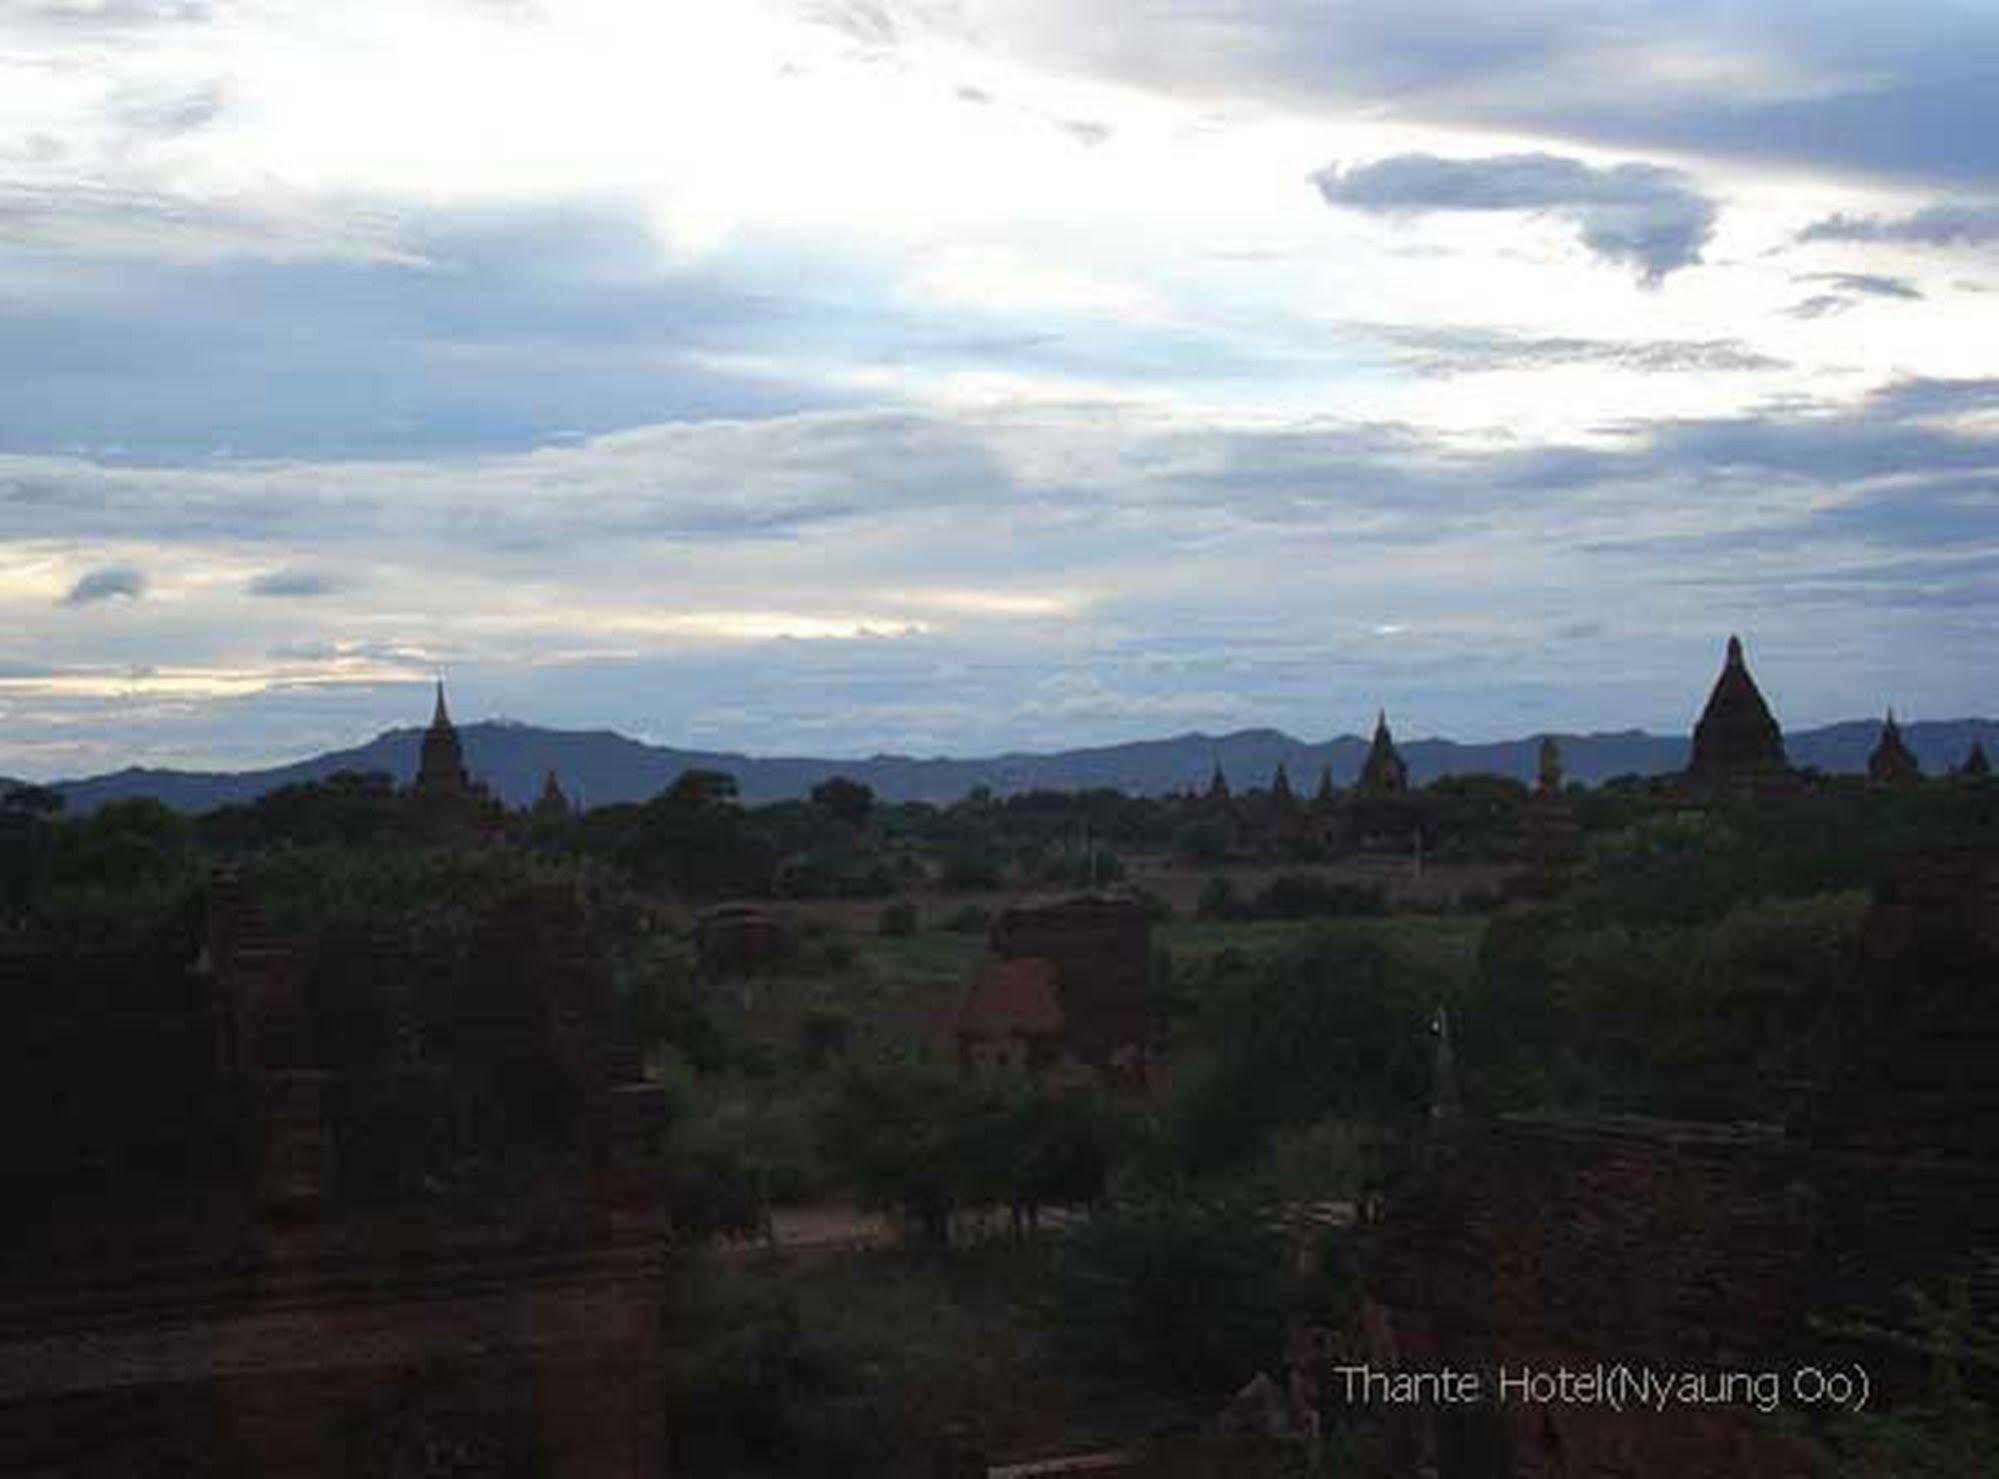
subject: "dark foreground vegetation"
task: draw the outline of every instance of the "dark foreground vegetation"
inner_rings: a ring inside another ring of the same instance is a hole
[[[925,1473],[960,1449],[1002,1458],[1127,1445],[1150,1435],[1203,1433],[1259,1371],[1283,1383],[1301,1339],[1355,1341],[1386,1213],[1448,1119],[1536,1111],[1810,1128],[1880,1079],[1881,975],[1865,948],[1871,910],[1910,855],[1999,851],[1999,790],[1978,776],[1882,785],[1822,778],[1778,798],[1696,801],[1658,781],[1542,792],[1486,777],[1324,807],[1276,788],[1237,796],[973,795],[950,807],[881,804],[854,782],[828,781],[808,800],[746,809],[726,776],[693,771],[644,805],[508,813],[480,800],[424,805],[377,776],[346,775],[191,819],[142,801],[68,818],[46,793],[18,787],[0,805],[0,958],[6,971],[6,1124],[18,1266],[194,1236],[254,1239],[275,1111],[250,1063],[326,1072],[326,1156],[314,1216],[329,1227],[482,1225],[560,1241],[593,1175],[592,1098],[612,1058],[666,1089],[665,1132],[647,1151],[671,1238],[662,1405],[670,1473]],[[949,1021],[994,917],[1012,894],[1118,889],[1153,918],[1152,1006],[1167,1072],[1149,1095],[1121,1094],[1082,1075],[964,1075],[949,1049]],[[1828,1474],[1970,1474],[1999,1464],[1990,1412],[1999,1330],[1966,1292],[1911,1288],[1893,1338],[1921,1357],[1928,1386],[1869,1414],[1808,1424],[1798,1437]],[[270,1040],[219,1049],[217,915],[252,900],[258,928],[295,962],[299,1009]],[[1327,1401],[1319,1446],[1269,1445],[1269,1472],[1379,1473],[1394,1440],[1377,1412]],[[787,1247],[776,1227],[798,1208],[842,1208],[859,1231],[838,1246]],[[1536,809],[1562,808],[1564,847],[1536,847]],[[1905,986],[1950,1006],[1947,964]]]

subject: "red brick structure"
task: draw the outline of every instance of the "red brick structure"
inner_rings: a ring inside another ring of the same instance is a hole
[[[1628,1118],[1524,1116],[1439,1131],[1419,1173],[1390,1198],[1367,1279],[1366,1361],[1384,1370],[1589,1372],[1604,1364],[1713,1375],[1865,1367],[1877,1412],[1923,1390],[1929,1378],[1906,1290],[1940,1295],[1952,1279],[1966,1279],[1977,1320],[1999,1319],[1999,1291],[1988,1273],[1999,1246],[1999,1023],[1999,857],[1945,853],[1908,860],[1878,896],[1865,933],[1865,984],[1828,1046],[1819,1093],[1795,1126],[1704,1125]],[[1392,1407],[1390,1474],[1455,1479],[1613,1474],[1625,1479],[1785,1478],[1810,1472],[1803,1451],[1757,1403],[1739,1399],[1674,1403],[1661,1412],[1574,1398]],[[1802,1406],[1788,1387],[1779,1406],[1796,1418]]]
[[[701,913],[696,920],[697,951],[704,972],[715,978],[735,978],[758,975],[774,970],[793,954],[794,940],[784,921],[760,905],[737,903],[717,905]]]
[[[60,1068],[45,1074],[75,1105],[45,1102],[88,1157],[115,1138],[118,1154],[58,1185],[37,1166],[12,1168],[37,1199],[18,1256],[0,1263],[0,1472],[49,1475],[522,1473],[656,1477],[663,1469],[664,1210],[649,1154],[664,1122],[663,1090],[640,1081],[611,1031],[609,981],[573,895],[544,888],[518,898],[486,921],[472,955],[489,1011],[468,1013],[451,1073],[526,1053],[571,1072],[582,1086],[581,1154],[535,1187],[539,1200],[466,1218],[429,1203],[342,1220],[328,1189],[327,1104],[343,1077],[315,1066],[293,953],[273,935],[237,879],[219,877],[177,960],[162,945],[98,957],[57,950],[0,959],[0,977],[51,1008],[22,1019]],[[253,1108],[245,1164],[168,1166],[169,1195],[104,1204],[148,1158],[183,1157],[231,1131],[172,1103],[155,1134],[145,1117],[170,1094],[182,1100],[219,1086]],[[79,1083],[78,1064],[108,1070]]]
[[[1040,961],[1053,981],[1053,996],[1061,1017],[1060,1040],[1063,1053],[1104,1081],[1135,1090],[1145,1089],[1159,1072],[1151,1003],[1151,921],[1134,900],[1102,894],[1086,894],[1043,904],[1016,906],[1001,913],[992,925],[989,942],[994,961],[1008,963]]]
[[[1063,1056],[1066,1020],[1059,1001],[1057,972],[1053,963],[1040,957],[1014,960],[994,959],[983,961],[955,1015],[952,1028],[959,1069],[964,1074],[1045,1074],[1059,1065]]]

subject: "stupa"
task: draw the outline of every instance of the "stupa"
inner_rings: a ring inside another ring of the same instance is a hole
[[[1788,779],[1792,773],[1783,746],[1781,730],[1747,668],[1740,639],[1732,634],[1727,643],[1724,667],[1695,726],[1686,778],[1700,788],[1718,790],[1756,789]]]

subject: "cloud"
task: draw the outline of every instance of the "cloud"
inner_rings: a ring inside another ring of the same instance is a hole
[[[1798,235],[1799,242],[1843,242],[1886,243],[1943,247],[1980,246],[1999,241],[1999,206],[1946,204],[1932,206],[1904,216],[1860,216],[1838,213],[1813,222]]]
[[[1858,306],[1866,298],[1921,302],[1925,295],[1906,278],[1878,274],[1846,272],[1818,272],[1797,275],[1796,282],[1829,284],[1835,291],[1815,293],[1785,310],[1788,317],[1807,321],[1840,315]]]
[[[1064,120],[1057,125],[1060,129],[1087,147],[1093,147],[1103,144],[1112,137],[1113,129],[1104,123],[1090,120]]]
[[[1703,679],[1678,670],[1670,636],[1738,624],[1855,654],[1827,668],[1816,700],[1828,718],[1846,712],[1840,696],[1919,646],[1936,710],[1962,711],[1982,692],[1969,640],[1906,625],[1945,610],[1984,630],[1999,601],[1984,567],[1951,566],[1925,585],[1924,563],[1986,550],[1999,506],[1999,382],[1921,380],[1845,403],[1814,401],[1616,428],[1584,445],[1468,441],[1386,421],[1196,419],[1172,410],[1053,404],[955,413],[882,412],[659,428],[538,452],[402,462],[116,467],[50,458],[6,458],[0,487],[31,485],[27,501],[0,500],[24,593],[32,562],[116,532],[130,565],[190,572],[144,624],[70,624],[17,604],[18,645],[0,661],[54,661],[96,684],[43,727],[7,705],[58,703],[55,687],[0,691],[0,716],[25,743],[75,744],[139,664],[156,666],[146,744],[181,734],[183,759],[212,743],[293,734],[291,712],[274,696],[253,731],[229,732],[220,709],[173,719],[164,707],[228,685],[350,683],[442,664],[474,675],[522,717],[760,749],[1043,747],[1144,733],[1166,694],[1229,693],[1242,718],[1315,733],[1346,721],[1325,711],[1325,692],[1365,687],[1422,727],[1489,733],[1525,692],[1543,695],[1565,726],[1682,723]],[[316,570],[367,560],[370,590],[265,606],[246,630],[241,593],[261,570],[290,568],[245,548],[261,534],[270,550],[313,545]],[[1614,608],[1616,632],[1572,637],[1551,670],[1550,632]],[[405,716],[357,693],[347,740]],[[1404,626],[1393,661],[1368,636],[1383,623]],[[824,512],[776,528],[796,498]],[[827,632],[823,643],[770,640],[776,632]],[[689,509],[713,514],[709,530],[689,538]],[[1272,569],[1313,570],[1312,580],[1272,581]]]
[[[1920,300],[1925,295],[1906,278],[1879,274],[1846,272],[1817,272],[1799,275],[1798,281],[1827,283],[1840,290],[1853,294],[1911,301]]]
[[[89,257],[149,259],[162,262],[200,263],[235,259],[287,263],[336,260],[420,268],[425,262],[399,242],[400,226],[392,213],[346,201],[274,189],[229,200],[76,179],[56,185],[0,180],[0,239],[12,247]]]
[[[1825,173],[1991,186],[1999,104],[1990,73],[1999,48],[1999,13],[1957,0],[1910,0],[1890,14],[1862,0],[1819,0],[1805,28],[1794,0],[1690,5],[1681,0],[1392,0],[1120,0],[1090,5],[1074,0],[961,0],[976,21],[957,30],[1055,69],[1085,73],[1212,106],[1217,100],[1349,119],[1362,114],[1407,124],[1477,129],[1631,151],[1800,164]]]
[[[1680,340],[1619,340],[1521,334],[1466,328],[1438,328],[1410,325],[1376,324],[1355,326],[1407,353],[1404,362],[1419,375],[1432,377],[1577,366],[1597,366],[1647,374],[1705,374],[1765,372],[1786,369],[1786,362],[1732,339]]]
[[[94,569],[85,573],[74,582],[63,599],[63,605],[77,606],[97,603],[117,598],[136,599],[146,590],[149,581],[143,571],[128,566],[112,566]]]
[[[27,0],[12,19],[25,25],[46,27],[52,30],[95,33],[143,30],[176,25],[200,25],[214,18],[213,0]]]
[[[109,109],[116,122],[130,133],[150,137],[174,137],[205,128],[220,118],[230,101],[230,91],[224,82],[211,81],[195,85],[151,90],[123,89],[109,101]]]
[[[1716,208],[1681,171],[1638,162],[1598,168],[1575,159],[1542,153],[1455,160],[1414,152],[1344,169],[1334,164],[1314,174],[1313,181],[1328,203],[1379,214],[1402,215],[1441,211],[1521,211],[1553,214],[1576,225],[1588,250],[1607,262],[1636,265],[1645,281],[1656,284],[1673,271],[1698,263],[1714,224]]]
[[[341,589],[342,583],[324,572],[308,569],[287,568],[273,571],[252,580],[247,587],[249,593],[256,596],[287,598],[310,598],[329,594]]]

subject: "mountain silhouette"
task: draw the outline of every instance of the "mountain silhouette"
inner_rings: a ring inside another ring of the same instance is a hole
[[[1205,786],[1218,761],[1236,790],[1267,786],[1281,761],[1296,785],[1311,790],[1324,764],[1343,787],[1353,782],[1369,745],[1359,734],[1312,744],[1267,727],[1042,753],[1014,752],[991,757],[955,758],[879,754],[862,759],[762,756],[650,745],[610,731],[556,730],[503,720],[459,725],[467,768],[512,806],[531,804],[552,769],[571,799],[589,805],[642,800],[655,794],[686,768],[716,769],[735,775],[744,801],[754,804],[803,796],[824,779],[840,774],[865,783],[885,800],[950,803],[982,784],[1003,795],[1033,789],[1070,790],[1107,787],[1147,796]],[[364,744],[267,769],[231,773],[135,768],[52,784],[76,813],[112,800],[149,796],[181,811],[199,812],[342,771],[382,771],[406,785],[417,767],[421,729],[391,729]],[[1632,731],[1557,735],[1567,778],[1591,784],[1617,775],[1674,772],[1687,764],[1689,738]],[[1450,774],[1496,773],[1531,782],[1536,773],[1540,734],[1510,740],[1470,744],[1432,737],[1398,742],[1416,785]],[[1786,733],[1785,743],[1793,764],[1836,773],[1863,773],[1881,725],[1871,718]],[[1903,737],[1931,775],[1960,764],[1974,739],[1999,749],[1999,723],[1981,718],[1905,724]]]

